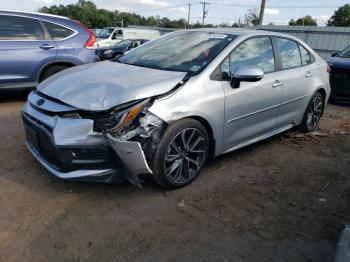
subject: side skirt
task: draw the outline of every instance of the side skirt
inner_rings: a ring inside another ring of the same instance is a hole
[[[290,124],[283,126],[272,130],[272,131],[269,132],[245,141],[241,143],[235,145],[229,148],[222,153],[223,154],[227,153],[252,144],[265,139],[271,137],[287,130],[290,129],[296,125],[294,124]]]

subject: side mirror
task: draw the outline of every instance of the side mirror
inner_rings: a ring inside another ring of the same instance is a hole
[[[259,81],[263,78],[264,74],[264,72],[259,68],[255,67],[241,66],[231,74],[231,86],[234,88],[239,88],[240,84],[240,82],[255,82]]]
[[[333,52],[331,55],[331,57],[334,57],[338,55],[338,52]]]

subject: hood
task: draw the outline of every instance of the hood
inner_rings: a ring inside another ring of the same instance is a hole
[[[42,82],[37,89],[44,94],[61,101],[76,108],[84,110],[95,111],[106,110],[118,105],[134,100],[146,98],[166,93],[176,86],[185,77],[186,73],[182,72],[166,71],[106,61],[73,67],[60,72]]]
[[[334,57],[332,57],[327,60],[329,66],[333,67],[346,69],[350,69],[350,58]]]

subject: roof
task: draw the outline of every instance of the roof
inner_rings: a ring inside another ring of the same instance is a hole
[[[45,17],[59,18],[64,19],[68,19],[70,18],[62,16],[56,15],[43,13],[35,12],[27,12],[15,10],[12,10],[0,9],[0,14],[2,13],[16,15],[26,15],[30,16]]]
[[[195,31],[212,32],[226,34],[242,35],[249,34],[255,34],[253,33],[259,34],[266,33],[271,34],[271,32],[259,30],[255,30],[240,28],[200,28],[196,29],[189,29],[179,30],[182,31]]]

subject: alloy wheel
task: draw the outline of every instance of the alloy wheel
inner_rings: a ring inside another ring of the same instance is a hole
[[[180,132],[173,138],[168,147],[166,152],[164,164],[165,172],[167,178],[171,183],[176,184],[183,184],[195,177],[200,170],[206,158],[208,147],[204,136],[200,130],[196,128],[186,128]]]
[[[308,129],[311,130],[312,130],[315,128],[319,121],[322,113],[323,105],[322,97],[316,96],[313,100],[310,106],[308,111],[306,124]]]

